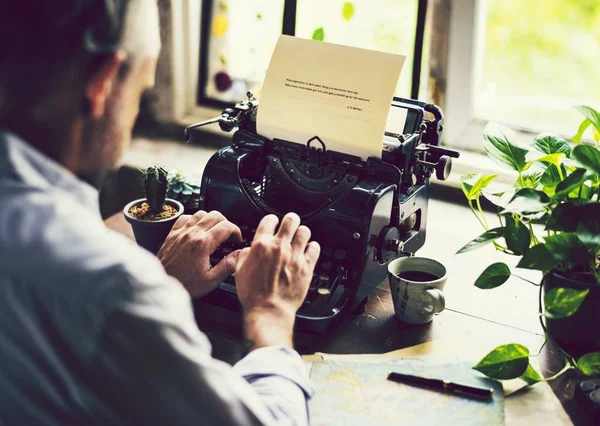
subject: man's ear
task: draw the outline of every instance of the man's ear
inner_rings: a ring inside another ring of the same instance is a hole
[[[125,60],[127,55],[121,48],[114,53],[105,58],[90,78],[86,87],[86,97],[89,102],[90,108],[89,113],[92,118],[99,118],[103,116],[105,110],[106,100],[111,92],[114,78]]]

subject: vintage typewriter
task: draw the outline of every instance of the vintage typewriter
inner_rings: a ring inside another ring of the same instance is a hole
[[[316,136],[307,141],[268,140],[255,132],[258,102],[249,92],[247,99],[228,109],[214,119],[186,128],[186,141],[190,139],[192,129],[216,122],[225,133],[236,129],[231,144],[214,154],[205,167],[201,186],[200,209],[207,211],[218,210],[241,228],[244,240],[241,244],[222,246],[210,259],[214,264],[233,250],[249,245],[259,221],[268,213],[281,217],[288,212],[296,212],[311,230],[313,239],[319,242],[322,250],[307,296],[297,315],[297,324],[300,329],[323,332],[336,326],[343,317],[364,307],[369,293],[386,279],[388,262],[396,257],[414,254],[425,242],[430,177],[434,172],[438,179],[444,180],[449,176],[453,157],[458,157],[460,153],[440,147],[443,119],[442,111],[436,106],[409,99],[394,98],[391,108],[405,108],[408,114],[402,134],[386,134],[383,142],[382,159],[369,158],[365,162],[358,157],[327,150],[327,142]],[[233,276],[206,297],[209,302],[239,310],[236,294],[235,280]]]

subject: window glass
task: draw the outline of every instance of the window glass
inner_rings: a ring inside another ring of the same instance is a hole
[[[418,7],[418,0],[357,0],[353,1],[335,0],[298,0],[296,35],[303,38],[313,38],[322,39],[327,42],[397,54],[407,55],[396,93],[397,96],[410,97],[412,74],[412,67]]]
[[[214,0],[213,5],[208,49],[207,78],[205,92],[206,97],[223,101],[233,102],[243,99],[248,89],[260,95],[260,88],[264,79],[271,55],[282,29],[284,0]]]
[[[483,3],[484,9],[482,30],[479,35],[478,68],[476,73],[475,98],[475,115],[479,118],[501,122],[534,131],[556,131],[571,137],[582,118],[572,105],[586,104],[600,108],[600,75],[598,63],[600,55],[600,1],[596,0],[489,0]]]
[[[201,81],[202,99],[233,102],[245,98],[245,93],[250,90],[260,97],[260,91],[274,47],[282,31],[285,2],[281,0],[213,0],[208,41],[206,45],[207,55],[205,81]],[[396,92],[397,96],[410,97],[418,0],[298,0],[296,14],[296,36],[323,40],[328,42],[398,54],[407,56]],[[427,78],[427,63],[428,41],[427,36],[423,53],[422,82]],[[421,93],[425,93],[427,84],[421,84]]]

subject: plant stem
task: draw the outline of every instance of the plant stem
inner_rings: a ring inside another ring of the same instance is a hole
[[[520,276],[513,273],[511,275],[516,277],[535,286],[538,287],[542,284],[536,283],[534,282],[524,278]]]
[[[541,345],[539,350],[537,354],[533,355],[529,355],[532,357],[538,357],[541,353],[546,344],[547,344],[548,340],[548,336],[545,332],[544,339],[544,341],[542,345]]]
[[[522,174],[520,170],[518,173],[518,180],[522,188],[525,187]]]
[[[477,197],[476,201],[478,210],[482,218],[485,225],[486,231],[489,227],[480,203],[480,197]]]
[[[530,231],[530,233],[532,237],[532,241],[534,244],[535,245],[539,244],[539,239],[538,241],[537,237],[534,232],[531,222],[528,222],[528,226]]]
[[[543,303],[542,301],[543,287],[541,284],[539,287],[539,298],[538,303],[539,301],[538,310],[540,323],[545,335],[548,335],[548,332],[543,320],[544,315],[543,314]]]
[[[565,365],[560,371],[553,375],[549,377],[543,379],[544,382],[547,382],[553,380],[557,378],[563,374],[567,371],[571,369],[572,369],[576,368],[568,363],[565,364]]]
[[[484,223],[478,215],[473,206],[472,201],[473,200],[468,200],[468,203],[471,210],[474,215],[485,230],[487,231],[488,229],[487,225]]]

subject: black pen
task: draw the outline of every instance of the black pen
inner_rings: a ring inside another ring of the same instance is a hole
[[[475,387],[473,386],[457,384],[446,380],[434,379],[399,373],[393,372],[389,372],[387,379],[391,381],[419,385],[427,388],[450,393],[456,393],[480,399],[488,399],[492,397],[494,389],[490,388]]]

